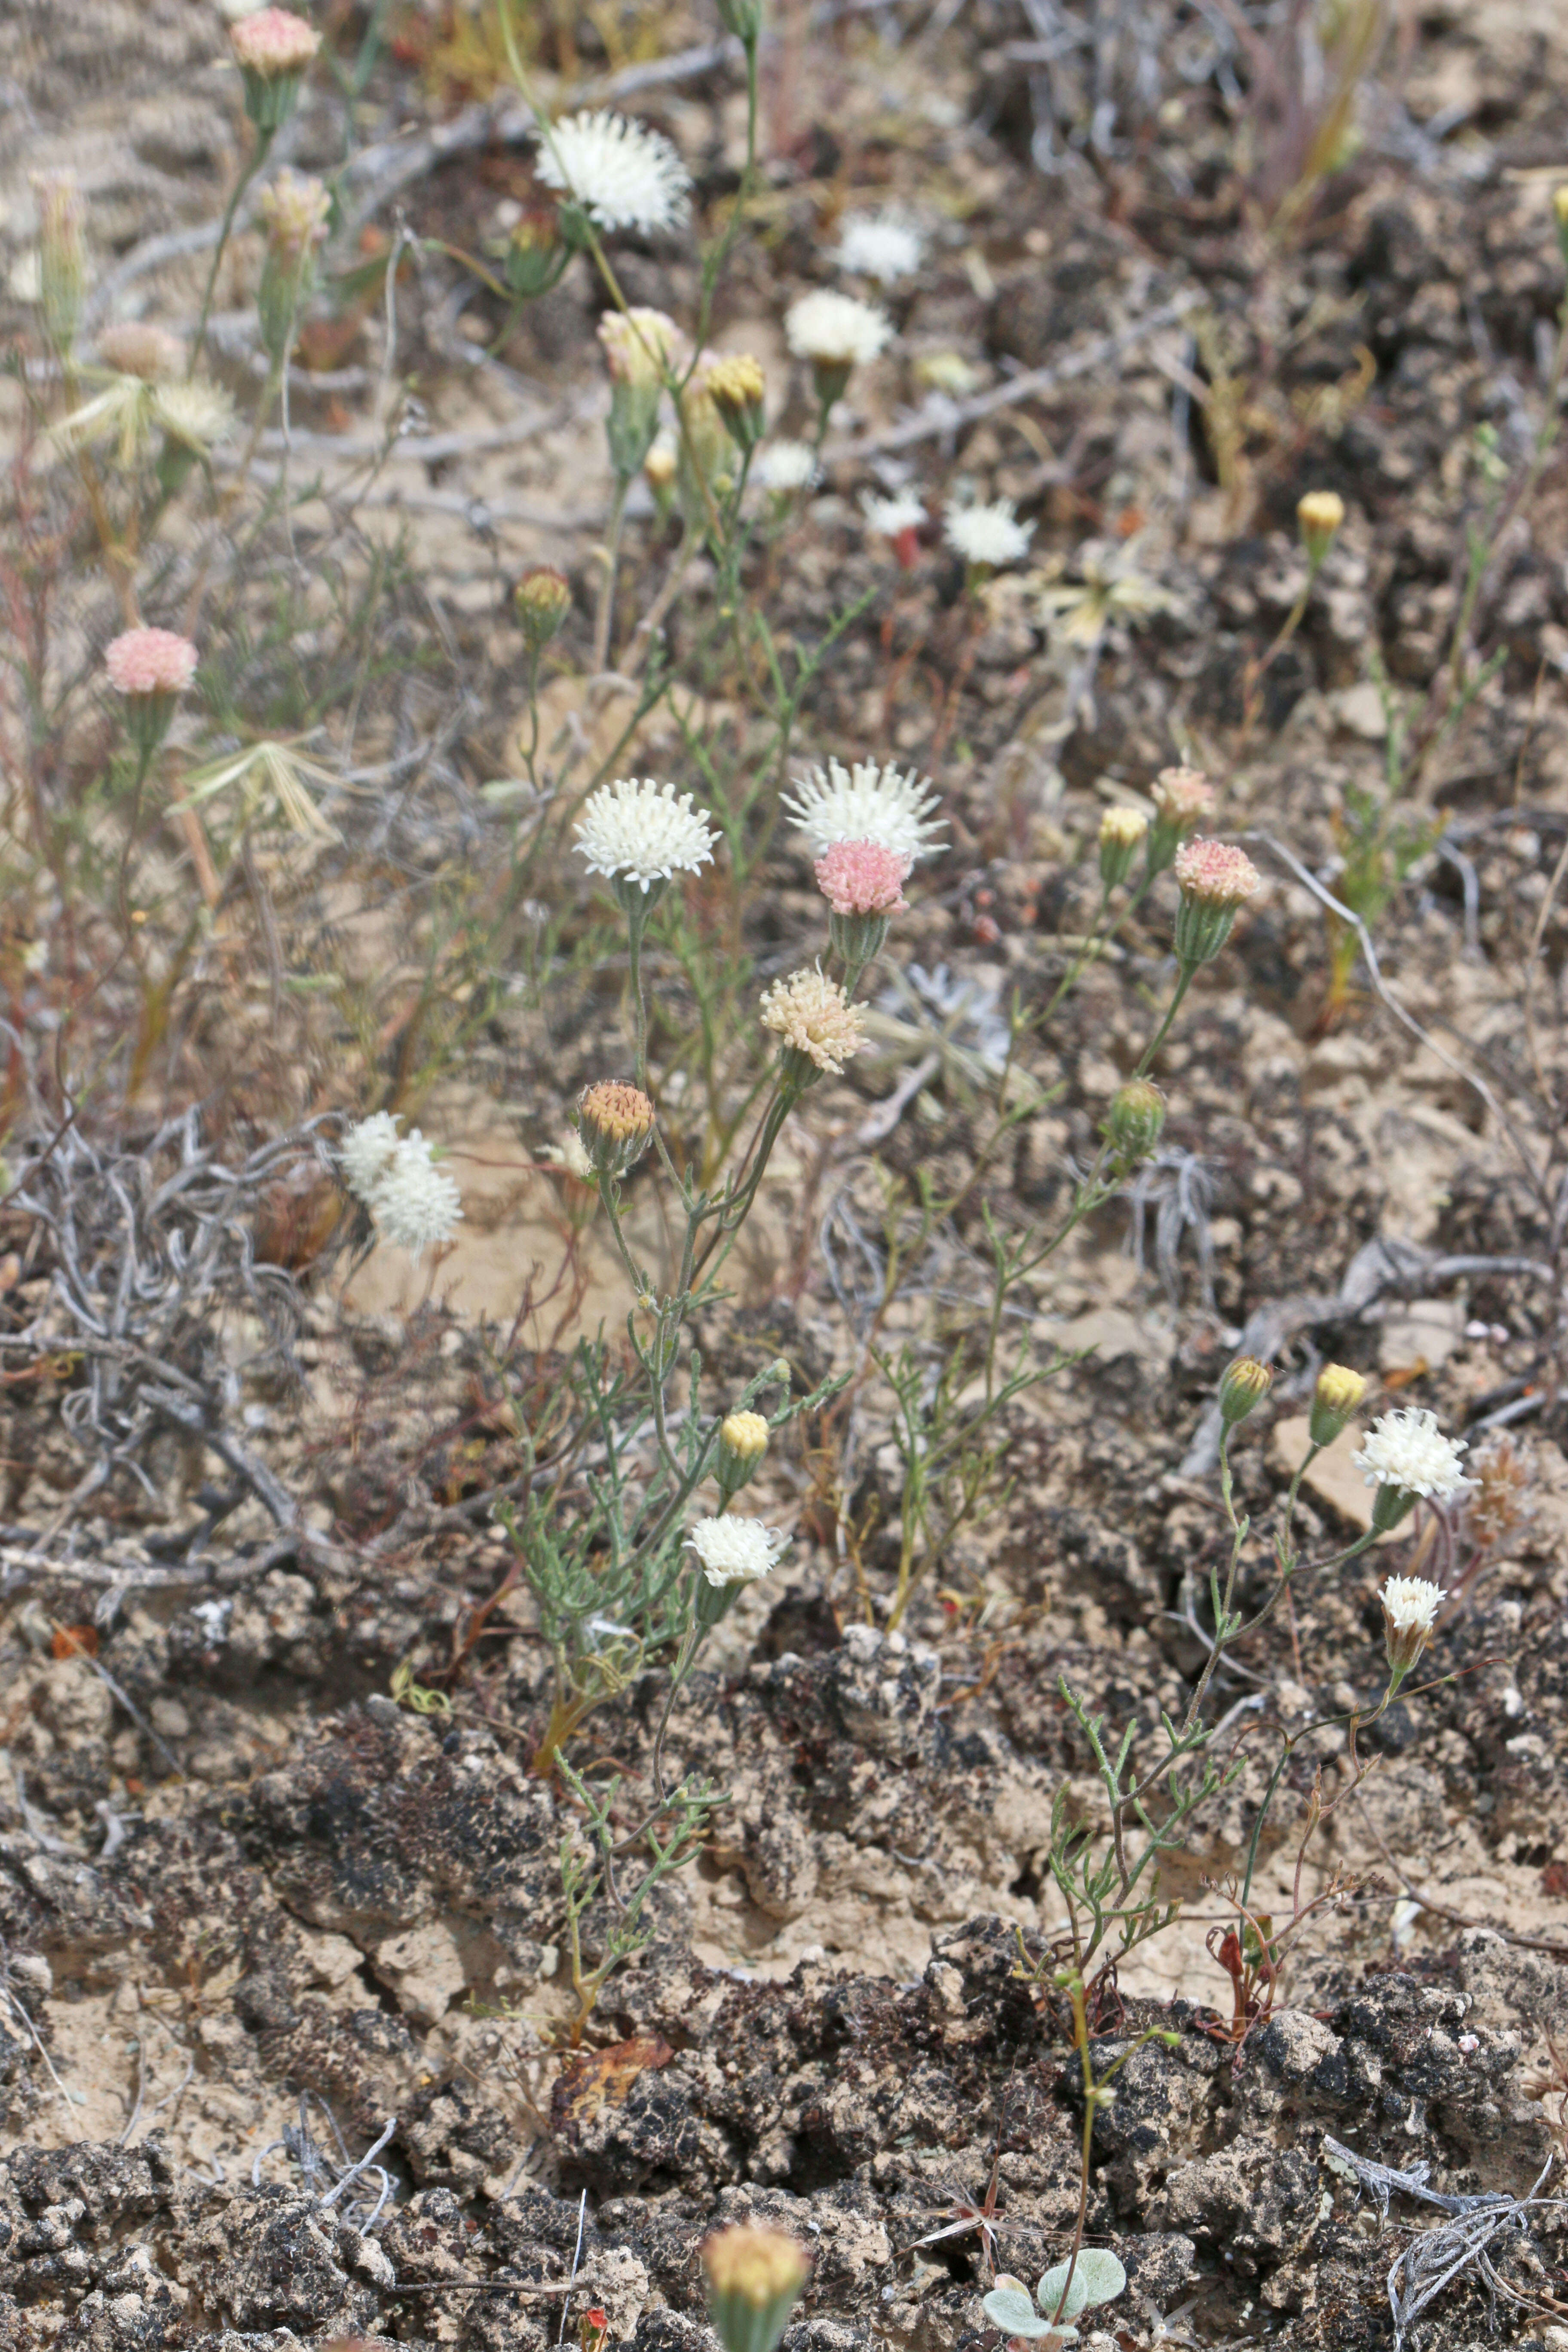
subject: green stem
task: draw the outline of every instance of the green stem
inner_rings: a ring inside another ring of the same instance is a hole
[[[221,265],[240,200],[264,162],[271,145],[275,131],[269,128],[258,129],[253,150],[237,182],[223,215],[217,245],[206,282],[186,374],[193,377],[202,355]]]
[[[1196,963],[1184,963],[1180,967],[1177,983],[1169,1006],[1159,1029],[1142,1057],[1133,1075],[1135,1078],[1142,1078],[1150,1068],[1165,1039],[1196,971],[1200,968]]]
[[[594,640],[594,672],[603,673],[608,666],[619,550],[626,502],[630,486],[630,477],[617,475],[605,538],[605,569],[598,601]]]

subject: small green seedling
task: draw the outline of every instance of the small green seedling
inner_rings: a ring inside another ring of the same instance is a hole
[[[983,2299],[985,2316],[1009,2337],[1031,2341],[1050,2338],[1058,2345],[1075,2341],[1078,2331],[1071,2324],[1086,2308],[1113,2300],[1127,2285],[1127,2274],[1120,2260],[1107,2250],[1080,2247],[1074,2261],[1058,2263],[1040,2277],[1033,2299],[1024,2283],[1007,2274],[999,2274],[994,2288]]]

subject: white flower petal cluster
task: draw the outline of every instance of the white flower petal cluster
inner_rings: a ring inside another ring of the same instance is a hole
[[[903,775],[894,766],[858,761],[848,769],[831,758],[826,772],[815,767],[807,777],[795,777],[795,796],[784,798],[795,831],[803,835],[814,860],[839,841],[871,841],[914,861],[938,854],[946,824],[932,815],[940,801],[913,770]]]
[[[709,1583],[717,1586],[758,1580],[771,1571],[789,1542],[788,1537],[754,1519],[727,1516],[699,1520],[689,1531],[687,1541],[698,1556]]]
[[[920,269],[924,247],[920,231],[910,222],[895,214],[852,215],[844,221],[840,244],[835,257],[838,268],[847,273],[872,278],[886,286],[913,275]]]
[[[203,379],[160,383],[153,393],[153,415],[157,425],[174,439],[193,451],[205,452],[223,441],[233,429],[236,411],[232,398],[222,387]]]
[[[1383,1586],[1381,1598],[1391,1627],[1399,1633],[1429,1635],[1434,1629],[1437,1610],[1445,1595],[1438,1584],[1420,1578],[1390,1577]]]
[[[676,871],[695,872],[710,860],[716,835],[700,812],[693,808],[691,793],[677,795],[674,785],[651,780],[618,779],[591,795],[576,827],[578,853],[585,856],[588,871],[633,881],[646,893],[656,881],[668,879]]]
[[[425,1249],[447,1240],[462,1216],[460,1190],[452,1177],[435,1163],[432,1147],[417,1128],[400,1139],[396,1116],[382,1111],[350,1128],[338,1156],[348,1190],[370,1211],[381,1239],[419,1258]]]
[[[1379,1417],[1352,1460],[1369,1486],[1389,1486],[1432,1501],[1450,1503],[1468,1484],[1458,1460],[1468,1442],[1448,1437],[1439,1431],[1435,1413],[1426,1409],[1399,1408]]]
[[[581,112],[552,124],[549,139],[542,139],[536,166],[540,179],[573,199],[605,230],[630,229],[644,234],[679,227],[689,211],[690,177],[670,141],[647,125],[606,110]]]
[[[863,490],[860,500],[868,531],[893,541],[908,530],[920,528],[926,521],[926,509],[922,499],[912,491],[901,491],[889,497],[881,497]]]
[[[815,450],[805,441],[786,437],[764,444],[753,461],[751,478],[767,491],[784,494],[805,488],[816,480],[821,468]]]
[[[950,504],[946,509],[944,533],[949,543],[968,563],[998,568],[1020,560],[1027,551],[1034,527],[1017,522],[1012,500],[1004,499],[989,504],[968,506]]]
[[[826,289],[816,289],[797,299],[785,314],[784,327],[789,349],[795,357],[827,366],[854,366],[874,359],[892,338],[892,324],[882,312],[853,297]]]

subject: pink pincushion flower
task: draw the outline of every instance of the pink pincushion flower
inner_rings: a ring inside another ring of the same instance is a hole
[[[120,635],[105,648],[104,663],[110,684],[120,694],[130,697],[180,694],[190,685],[198,666],[197,647],[182,635],[165,629],[141,627]]]
[[[281,7],[268,6],[241,19],[232,26],[231,37],[234,53],[240,67],[269,79],[285,74],[300,74],[320,50],[321,36],[298,16]]]
[[[817,884],[837,916],[904,912],[908,903],[900,893],[912,866],[910,857],[879,842],[865,839],[836,842],[814,864]]]
[[[1152,795],[1162,821],[1181,831],[1194,826],[1214,809],[1215,796],[1214,788],[1198,770],[1184,766],[1174,766],[1162,771],[1154,784]]]
[[[1261,877],[1246,852],[1235,845],[1196,836],[1178,849],[1174,863],[1175,879],[1184,895],[1212,906],[1235,908],[1252,896],[1261,886]]]

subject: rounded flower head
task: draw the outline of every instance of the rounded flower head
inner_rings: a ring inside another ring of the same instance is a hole
[[[1431,1641],[1443,1592],[1436,1583],[1419,1578],[1390,1577],[1382,1589],[1386,1657],[1397,1685]]]
[[[854,215],[845,221],[836,259],[838,268],[849,273],[872,278],[886,286],[913,275],[920,269],[924,242],[914,226],[895,215]]]
[[[760,1016],[763,1025],[781,1036],[787,1055],[792,1052],[811,1066],[798,1074],[808,1076],[816,1072],[837,1076],[865,1043],[863,1017],[858,1008],[849,1003],[840,985],[813,967],[775,981],[761,999]]]
[[[752,467],[752,478],[768,491],[785,497],[809,486],[816,479],[821,468],[815,450],[805,441],[785,437],[769,443],[760,450]]]
[[[880,311],[851,296],[819,289],[801,297],[787,310],[784,322],[786,340],[792,354],[818,367],[847,370],[874,359],[892,338],[892,324]]]
[[[870,840],[834,843],[814,864],[818,887],[837,915],[868,915],[906,911],[908,903],[901,893],[912,864],[910,856]]]
[[[763,365],[751,354],[724,354],[708,357],[699,369],[700,388],[718,411],[732,438],[742,448],[754,448],[763,430],[766,383]]]
[[[577,1133],[595,1171],[617,1180],[641,1159],[652,1138],[656,1114],[653,1101],[640,1089],[626,1082],[600,1081],[586,1088],[577,1106]]]
[[[337,1155],[347,1189],[367,1207],[375,1184],[392,1160],[399,1140],[397,1117],[381,1110],[350,1127]]]
[[[451,1176],[435,1163],[432,1148],[417,1128],[399,1140],[373,1187],[368,1204],[382,1239],[418,1258],[426,1249],[447,1241],[462,1217],[459,1189]]]
[[[232,398],[222,387],[201,379],[160,384],[153,394],[153,417],[164,433],[186,449],[198,454],[205,453],[226,438],[234,425],[235,409]]]
[[[765,1455],[769,1440],[769,1426],[763,1416],[752,1411],[743,1410],[729,1413],[721,1423],[714,1463],[714,1476],[728,1502],[749,1481]]]
[[[1184,766],[1173,766],[1161,772],[1151,792],[1160,821],[1178,833],[1189,832],[1214,810],[1215,796],[1214,788],[1198,770]]]
[[[1442,1504],[1452,1502],[1468,1483],[1458,1462],[1468,1442],[1448,1437],[1438,1430],[1436,1416],[1430,1410],[1405,1407],[1380,1415],[1352,1460],[1369,1486],[1385,1487]]]
[[[150,322],[122,321],[105,328],[97,338],[97,354],[101,365],[152,383],[174,377],[184,364],[184,345],[173,332]]]
[[[710,861],[715,835],[701,814],[693,808],[691,793],[678,795],[672,784],[636,779],[614,781],[590,796],[576,828],[578,852],[585,857],[588,870],[637,886],[644,894],[677,871],[695,872]]]
[[[806,778],[795,777],[795,797],[784,796],[795,832],[803,835],[813,856],[820,856],[837,842],[870,842],[916,861],[939,853],[945,824],[931,815],[940,802],[913,771],[901,774],[892,764],[882,768],[873,762],[857,762],[848,769],[831,758],[826,772],[815,767]]]
[[[197,648],[184,636],[159,628],[135,628],[118,636],[105,649],[104,663],[110,685],[117,692],[126,697],[176,696],[184,692],[194,678],[198,662]]]
[[[230,28],[234,55],[243,69],[268,79],[289,75],[300,75],[321,48],[321,36],[296,14],[279,6],[267,6],[243,16]]]
[[[687,1542],[697,1554],[708,1581],[714,1587],[756,1581],[770,1572],[787,1546],[789,1538],[756,1520],[729,1516],[700,1520],[689,1530]]]
[[[1012,500],[1005,499],[987,504],[963,506],[950,502],[944,517],[944,534],[949,544],[971,565],[995,569],[1020,560],[1026,554],[1034,527],[1017,522]]]
[[[419,1257],[426,1248],[446,1241],[462,1216],[459,1190],[453,1179],[435,1163],[431,1147],[417,1128],[400,1139],[396,1116],[382,1110],[350,1128],[339,1150],[339,1163],[348,1190],[369,1210],[382,1239]]]
[[[907,533],[917,531],[924,525],[927,516],[923,500],[912,491],[901,491],[888,498],[863,491],[860,500],[868,531],[896,542]]]
[[[542,141],[536,165],[539,178],[576,203],[604,230],[629,229],[645,234],[679,227],[688,217],[691,180],[670,141],[643,123],[602,110],[581,112],[554,123],[549,139]]]
[[[296,260],[325,240],[331,203],[331,194],[320,178],[284,167],[257,199],[257,213],[267,225],[270,247],[279,254]]]
[[[1185,967],[1207,963],[1219,954],[1230,934],[1237,908],[1261,887],[1261,877],[1245,852],[1234,845],[1196,837],[1183,843],[1174,855],[1175,877],[1180,892],[1174,929],[1174,949],[1178,959]]]
[[[705,2240],[700,2251],[707,2279],[710,2314],[725,2352],[773,2352],[810,2273],[810,2259],[796,2241],[771,2228],[737,2223]]]
[[[1184,895],[1213,907],[1237,908],[1258,891],[1262,880],[1247,854],[1236,845],[1196,837],[1179,848],[1174,861],[1176,883]]]
[[[513,591],[513,607],[530,646],[537,649],[552,641],[562,626],[571,608],[572,590],[566,576],[551,565],[533,565],[525,570]]]
[[[628,383],[639,390],[649,390],[662,383],[666,369],[683,363],[687,341],[677,322],[663,311],[648,307],[632,307],[627,311],[609,310],[600,320],[597,331],[605,354],[605,364],[614,382]]]

